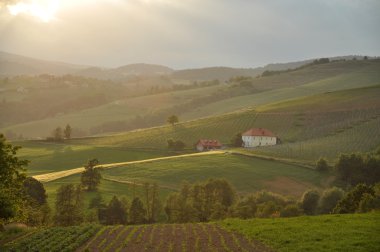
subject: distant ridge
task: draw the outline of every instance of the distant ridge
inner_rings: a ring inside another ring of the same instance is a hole
[[[43,60],[23,56],[0,51],[0,76],[29,75],[49,74],[56,75],[72,74],[73,75],[103,79],[119,80],[139,76],[160,76],[164,75],[176,79],[195,81],[212,80],[217,79],[221,81],[225,81],[235,76],[248,76],[255,77],[268,70],[273,71],[293,69],[309,63],[314,59],[285,63],[272,63],[263,67],[251,68],[237,68],[218,66],[220,67],[210,67],[194,69],[173,70],[172,68],[163,65],[139,63],[126,65],[115,68],[105,68],[94,66],[88,66]],[[349,60],[354,58],[361,59],[364,57],[352,55],[346,56],[330,57],[331,60],[340,60],[344,59]]]

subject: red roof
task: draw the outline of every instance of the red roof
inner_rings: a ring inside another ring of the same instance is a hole
[[[204,147],[220,147],[223,145],[217,140],[212,140],[202,139],[197,142],[197,145],[201,144]]]
[[[262,136],[275,137],[275,136],[272,132],[267,129],[259,128],[252,128],[242,134],[242,136]]]

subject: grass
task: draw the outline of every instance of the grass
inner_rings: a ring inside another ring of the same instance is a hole
[[[60,171],[83,166],[89,160],[95,158],[99,160],[100,164],[106,163],[141,160],[165,156],[172,154],[165,150],[138,150],[115,146],[100,146],[76,144],[63,144],[48,143],[40,141],[26,141],[22,142],[16,142],[15,145],[20,145],[23,147],[19,152],[20,157],[31,161],[28,167],[28,175],[37,175],[52,172]]]
[[[134,164],[123,167],[118,167],[103,171],[102,173],[105,178],[115,181],[135,181],[138,183],[142,183],[146,181],[155,182],[162,187],[174,190],[179,190],[182,182],[187,181],[192,183],[206,180],[210,178],[227,178],[237,190],[242,193],[246,193],[266,189],[298,196],[304,192],[307,188],[320,186],[320,181],[326,177],[313,170],[289,164],[238,155],[228,154],[192,157],[185,157],[178,159],[164,160],[148,163]],[[285,183],[281,186],[275,183],[279,179]],[[289,190],[290,188],[294,189],[298,186],[300,190]]]
[[[224,98],[219,101],[179,109],[183,105],[199,97],[206,97],[211,94],[217,96],[219,90],[228,90],[229,85],[219,85],[210,87],[179,91],[115,100],[109,103],[79,111],[70,111],[65,114],[56,114],[45,119],[27,122],[0,129],[4,132],[10,130],[28,137],[46,137],[56,126],[63,126],[69,123],[75,128],[87,131],[104,123],[117,121],[130,122],[137,116],[148,117],[163,111],[176,111],[182,121],[231,112],[249,107],[254,108],[263,105],[328,92],[376,85],[380,84],[380,65],[378,60],[365,61],[335,62],[327,64],[313,66],[273,76],[253,79],[252,85],[257,92],[253,94],[244,95],[231,98]],[[229,90],[236,91],[236,87]],[[162,123],[166,122],[164,117]]]
[[[256,239],[280,252],[305,251],[313,252],[318,251],[334,252],[337,251],[357,251],[374,252],[380,250],[380,212],[375,213],[338,215],[312,216],[314,217],[306,216],[291,218],[265,219],[254,219],[248,220],[230,219],[220,222],[221,226],[231,231],[236,231],[243,234],[250,239]]]

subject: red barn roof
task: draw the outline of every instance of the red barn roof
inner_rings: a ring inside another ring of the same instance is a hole
[[[197,143],[197,145],[201,144],[204,147],[209,147],[213,148],[217,147],[221,147],[222,145],[218,140],[214,140],[200,139]]]
[[[275,136],[270,130],[261,128],[252,128],[242,134],[242,136],[260,136],[275,137]]]

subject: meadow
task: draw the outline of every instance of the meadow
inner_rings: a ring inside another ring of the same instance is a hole
[[[252,78],[247,88],[237,83],[226,83],[214,86],[169,92],[133,97],[128,97],[128,92],[121,84],[114,89],[109,87],[113,93],[106,95],[107,99],[100,104],[96,104],[88,107],[55,113],[39,120],[33,120],[23,123],[10,125],[0,130],[4,132],[10,130],[18,134],[22,134],[26,137],[43,138],[50,135],[51,131],[58,126],[63,126],[69,123],[73,128],[86,134],[111,132],[102,128],[102,125],[113,124],[121,124],[129,129],[142,127],[144,123],[140,122],[140,127],[136,126],[137,121],[146,119],[147,126],[159,125],[165,122],[165,115],[169,113],[175,113],[183,120],[190,120],[233,112],[240,109],[252,108],[281,101],[341,90],[378,85],[380,78],[380,64],[376,59],[369,61],[343,61],[320,65],[310,66],[293,71],[286,72],[272,76],[256,78]],[[90,85],[80,88],[81,92],[87,92],[94,95],[101,93],[99,87]],[[155,118],[160,114],[164,118]],[[48,97],[55,98],[54,93]],[[66,92],[76,92],[70,89]]]
[[[221,225],[228,230],[237,232],[243,234],[251,240],[256,239],[279,252],[306,251],[314,252],[319,251],[357,251],[374,252],[380,250],[380,238],[378,234],[380,233],[380,212],[375,213],[361,214],[331,215],[313,216],[306,216],[290,218],[266,219],[252,219],[248,220],[228,219],[221,222]]]
[[[307,189],[314,188],[322,188],[326,186],[324,181],[331,175],[327,174],[322,174],[312,169],[290,164],[227,153],[228,154],[220,154],[191,157],[184,157],[166,160],[161,160],[106,169],[102,171],[102,179],[97,192],[85,192],[84,197],[86,207],[92,198],[99,194],[101,195],[105,203],[109,202],[113,196],[125,197],[130,203],[135,196],[142,198],[145,197],[143,184],[146,182],[158,184],[160,191],[160,197],[163,203],[169,193],[178,191],[181,187],[182,183],[186,181],[192,183],[203,181],[212,178],[226,178],[236,189],[240,195],[244,195],[262,190],[267,190],[286,195],[292,196],[298,199]],[[70,176],[44,183],[48,198],[49,205],[54,209],[55,205],[56,192],[59,186],[71,183],[76,184],[80,184],[80,174]]]

